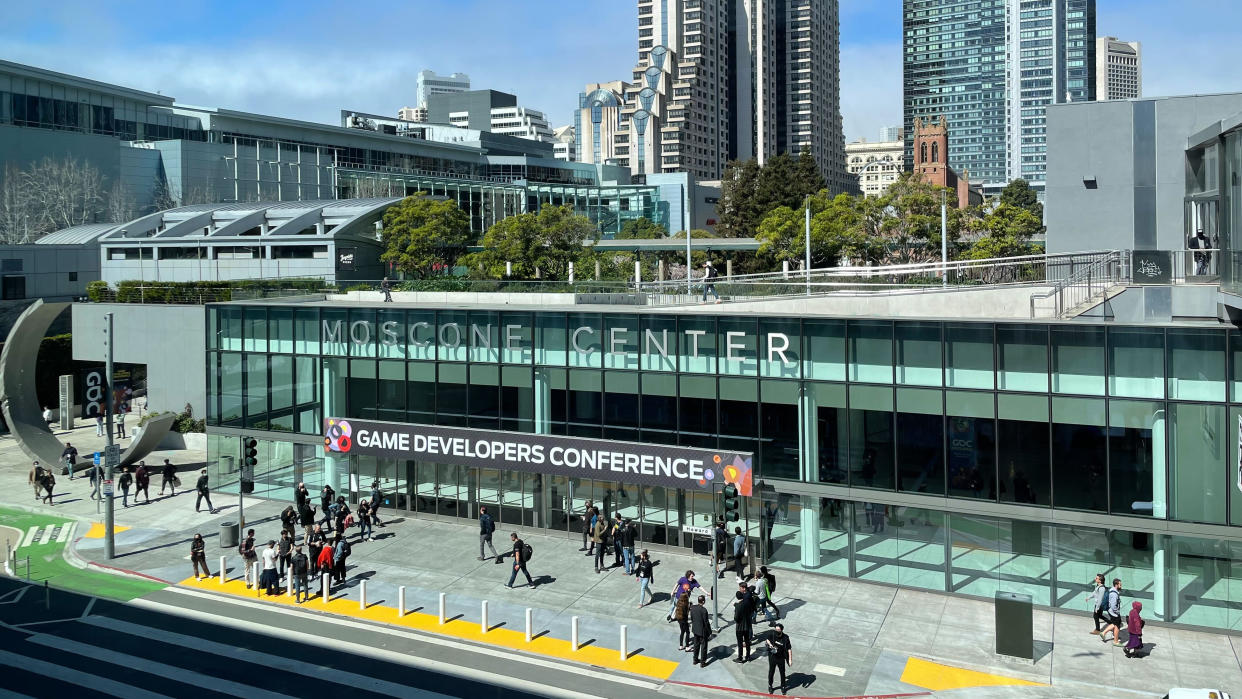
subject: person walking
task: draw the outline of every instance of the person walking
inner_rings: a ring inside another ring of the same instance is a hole
[[[643,550],[640,555],[636,567],[636,573],[639,583],[639,601],[638,608],[641,609],[646,602],[648,594],[654,602],[654,595],[650,589],[654,584],[653,573],[654,567],[651,561],[647,550]]]
[[[135,473],[135,502],[137,505],[137,498],[139,494],[143,495],[145,503],[149,503],[150,474],[145,465],[145,461],[140,461]]]
[[[45,469],[41,478],[40,484],[45,494],[43,500],[44,504],[53,505],[53,492],[56,482],[55,476],[50,469]]]
[[[511,533],[512,549],[512,554],[514,561],[513,569],[506,587],[512,588],[518,572],[520,569],[527,581],[527,585],[533,587],[533,581],[527,569],[528,556],[529,552],[524,542],[519,538],[517,532]]]
[[[588,542],[593,531],[594,523],[593,516],[593,505],[592,501],[588,499],[585,505],[582,520],[582,547],[579,551],[585,551],[589,557],[593,550],[593,544],[588,549]]]
[[[671,622],[678,601],[683,593],[689,593],[702,586],[695,579],[695,573],[691,570],[687,570],[683,576],[678,580],[671,594],[672,601],[666,620]]]
[[[382,280],[380,286],[384,296],[383,302],[392,302],[391,291],[391,285],[388,277],[386,275]]]
[[[699,595],[696,603],[690,610],[690,617],[691,629],[694,639],[694,653],[692,662],[700,667],[705,667],[707,662],[708,641],[712,631],[709,614],[705,606],[706,596]]]
[[[679,650],[689,652],[694,649],[690,625],[690,611],[691,605],[689,592],[684,592],[674,598],[673,610],[670,617],[675,618],[679,626]]]
[[[215,510],[210,499],[209,494],[208,476],[206,469],[202,469],[196,484],[197,497],[196,500],[196,512],[199,512],[201,503],[205,499],[207,503],[210,514],[215,514]]]
[[[786,687],[786,674],[787,666],[792,666],[793,655],[791,642],[788,635],[784,633],[783,624],[778,623],[766,641],[769,662],[768,673],[768,694],[774,693],[775,685],[773,685],[774,673],[779,670],[781,683],[779,686],[783,694],[787,694]]]
[[[1143,627],[1145,623],[1141,616],[1142,603],[1136,600],[1132,602],[1131,609],[1128,615],[1127,622],[1128,639],[1123,651],[1127,658],[1134,657],[1143,648],[1142,633]]]
[[[375,479],[371,484],[370,501],[370,513],[373,524],[382,528],[385,526],[378,515],[378,511],[382,502],[382,493],[379,480]]]
[[[33,487],[35,500],[38,501],[41,497],[42,485],[44,470],[39,461],[35,460],[33,464],[28,476],[28,483]]]
[[[734,610],[735,638],[737,646],[737,656],[733,661],[737,663],[743,663],[750,660],[751,650],[753,605],[755,601],[753,593],[745,581],[738,581],[739,590],[735,593]]]
[[[1096,573],[1094,580],[1094,591],[1086,597],[1091,606],[1095,628],[1094,630],[1089,632],[1093,635],[1100,635],[1102,631],[1102,623],[1105,619],[1105,614],[1107,610],[1107,598],[1108,588],[1105,582],[1106,578],[1104,573]]]
[[[103,478],[102,466],[96,464],[92,464],[89,470],[89,481],[91,488],[90,499],[97,500],[101,498],[100,489]]]
[[[479,523],[480,529],[479,540],[480,552],[477,560],[481,561],[485,560],[484,549],[485,546],[491,550],[491,555],[497,564],[501,563],[501,558],[497,553],[492,542],[492,538],[495,528],[494,520],[488,512],[486,507],[479,507]]]
[[[308,576],[309,560],[307,556],[302,550],[302,546],[296,546],[290,562],[290,575],[289,582],[293,587],[295,602],[299,604],[309,599],[308,582]]]
[[[202,571],[202,577],[210,578],[211,574],[209,570],[205,555],[205,543],[200,533],[196,533],[191,541],[190,554],[193,570],[196,579],[201,579],[199,575],[200,567]]]
[[[709,260],[704,263],[703,290],[702,302],[707,303],[707,297],[709,293],[715,297],[715,303],[720,304],[720,298],[715,288],[715,280],[719,276],[717,271]]]
[[[1120,609],[1120,593],[1122,589],[1122,581],[1115,578],[1112,582],[1112,587],[1108,590],[1105,616],[1106,624],[1101,634],[1101,640],[1106,643],[1110,640],[1106,637],[1111,629],[1113,633],[1113,645],[1118,646],[1123,646],[1119,639],[1121,622]]]
[[[116,412],[116,437],[120,439],[126,438],[125,425],[125,417],[128,411],[126,404],[122,403],[118,408]]]
[[[61,459],[66,463],[66,469],[70,480],[74,479],[74,473],[78,454],[78,450],[70,443],[66,442],[65,448],[62,452]]]
[[[338,496],[334,505],[333,517],[337,531],[342,534],[347,536],[346,529],[346,519],[352,513],[346,502],[344,496]]]
[[[130,473],[128,467],[125,467],[119,479],[119,485],[122,491],[123,497],[123,507],[128,507],[128,492],[133,483],[133,477]]]
[[[260,586],[268,596],[279,595],[279,585],[278,562],[279,554],[275,540],[269,540],[267,547],[262,553],[262,569],[260,581]]]
[[[776,582],[775,575],[769,572],[766,566],[761,566],[759,574],[757,587],[759,594],[760,605],[765,615],[765,619],[770,625],[774,625],[774,620],[780,618],[780,611],[774,601],[773,594],[775,590]]]
[[[258,555],[255,549],[255,530],[249,529],[246,537],[239,546],[239,554],[243,560],[245,571],[245,580],[247,589],[249,589],[258,582],[255,577],[255,569]]]
[[[176,496],[176,488],[179,483],[176,474],[176,467],[171,463],[169,459],[164,459],[162,470],[161,488],[158,496],[163,496],[166,487],[170,489],[172,495]]]
[[[104,419],[102,415],[96,415],[95,419],[96,431],[96,437],[104,437]]]
[[[595,522],[592,540],[593,546],[595,550],[595,556],[594,563],[595,571],[598,575],[604,567],[604,561],[607,539],[608,524],[604,517],[600,516],[597,508],[595,511]]]
[[[331,486],[325,484],[321,492],[321,507],[320,511],[322,518],[319,523],[327,525],[326,532],[331,534],[332,530],[332,514],[331,509],[336,497],[335,492]]]
[[[291,560],[293,545],[294,542],[292,533],[288,531],[282,531],[281,538],[277,544],[278,559],[278,573],[282,579],[287,573]]]
[[[635,573],[635,547],[638,536],[637,528],[631,519],[626,519],[623,524],[621,532],[621,542],[624,565],[624,571],[627,576]]]
[[[359,534],[362,541],[369,540],[372,534],[373,530],[371,518],[371,504],[366,500],[362,500],[359,505],[358,514],[358,521],[360,530]]]
[[[734,560],[735,575],[739,582],[744,580],[744,576],[746,539],[741,527],[735,527],[732,549]]]

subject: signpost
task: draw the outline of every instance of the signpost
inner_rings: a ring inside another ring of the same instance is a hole
[[[105,313],[106,324],[104,329],[106,353],[105,377],[107,384],[107,390],[103,398],[106,418],[106,455],[116,454],[115,462],[106,457],[104,470],[105,498],[105,558],[109,560],[115,558],[114,504],[112,482],[114,475],[113,468],[119,461],[119,446],[113,443],[113,415],[116,408],[113,390],[114,367],[113,362],[113,313]]]

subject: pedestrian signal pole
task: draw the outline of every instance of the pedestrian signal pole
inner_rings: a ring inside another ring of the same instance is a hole
[[[244,493],[253,493],[254,485],[254,470],[257,463],[257,439],[245,435],[242,440],[243,457],[239,482],[239,539],[243,536],[245,524],[243,505]]]

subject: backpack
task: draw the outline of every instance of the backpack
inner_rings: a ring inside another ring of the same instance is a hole
[[[1116,596],[1118,602],[1117,606],[1120,611],[1121,607],[1121,594],[1114,588],[1110,588],[1104,597],[1103,607],[1101,609],[1102,612],[1108,613],[1112,607],[1109,602],[1111,594]]]
[[[352,513],[345,516],[343,522],[343,526],[346,528],[352,527],[354,524],[354,519]]]
[[[773,573],[768,573],[766,577],[767,590],[769,597],[776,591],[776,579]]]
[[[485,533],[490,535],[490,534],[494,533],[495,527],[494,521],[490,514],[485,514],[481,516],[482,524],[482,528]]]
[[[523,542],[522,555],[522,562],[524,563],[530,560],[533,553],[533,549],[530,545]]]
[[[347,540],[343,540],[343,556],[347,556],[352,555],[352,546]]]
[[[1111,588],[1107,588],[1104,594],[1101,598],[1099,603],[1097,606],[1096,611],[1101,612],[1107,612],[1109,608],[1108,601]]]

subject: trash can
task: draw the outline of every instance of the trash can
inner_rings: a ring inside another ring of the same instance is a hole
[[[695,534],[692,539],[692,549],[693,553],[700,555],[710,556],[712,551],[712,537],[703,535]]]
[[[1026,594],[1003,592],[997,591],[995,595],[995,630],[997,654],[1034,660],[1033,620],[1033,608],[1031,595]]]
[[[239,530],[238,523],[229,521],[220,523],[219,538],[220,545],[222,549],[227,549],[236,548],[239,544]]]

